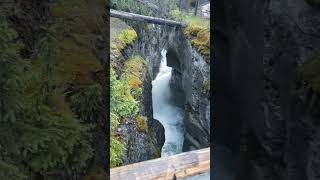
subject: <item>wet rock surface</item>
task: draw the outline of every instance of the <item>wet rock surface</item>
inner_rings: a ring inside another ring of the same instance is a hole
[[[181,29],[169,27],[162,27],[140,32],[140,38],[138,43],[138,47],[144,54],[146,58],[152,65],[153,77],[155,77],[159,68],[161,52],[162,48],[167,50],[167,60],[168,66],[173,68],[172,76],[170,84],[172,88],[176,88],[176,92],[182,92],[177,97],[178,101],[182,101],[185,107],[186,117],[184,121],[185,131],[186,132],[183,150],[185,151],[207,147],[209,146],[210,122],[210,103],[208,94],[203,92],[203,85],[205,81],[209,80],[210,72],[210,66],[203,58],[191,45],[189,41]]]
[[[140,110],[139,114],[143,116],[147,117],[148,129],[144,131],[140,130],[137,123],[135,119],[126,119],[124,123],[119,126],[117,133],[123,140],[125,144],[126,149],[126,153],[123,159],[123,165],[135,163],[159,157],[160,155],[160,150],[163,145],[164,141],[164,129],[160,122],[154,119],[153,120],[152,97],[152,85],[151,83],[152,79],[150,71],[145,71],[141,78],[143,92],[139,105]],[[138,42],[137,40],[134,44],[130,44],[120,51],[114,50],[110,57],[111,64],[112,64],[118,75],[122,74],[125,68],[125,62],[131,57],[143,53],[137,48]],[[126,29],[131,28],[122,21],[116,18],[111,18],[111,39],[116,41],[119,33]]]
[[[289,2],[272,0],[264,2],[258,1],[244,1],[239,2],[217,0],[213,5],[215,10],[214,19],[215,23],[214,38],[214,51],[216,55],[215,67],[213,71],[215,86],[215,103],[213,129],[213,136],[214,146],[222,146],[227,149],[220,153],[228,151],[234,158],[229,162],[225,159],[218,158],[219,153],[212,159],[218,163],[212,174],[217,174],[215,180],[221,173],[232,174],[230,179],[275,180],[310,180],[319,179],[318,173],[320,149],[318,145],[320,141],[319,136],[319,118],[319,92],[316,91],[317,83],[314,79],[319,76],[317,68],[311,69],[307,72],[314,72],[311,79],[301,77],[301,73],[307,64],[313,61],[318,61],[313,58],[320,49],[320,11],[311,3],[307,1],[294,0]],[[238,164],[235,169],[224,168],[228,164]]]

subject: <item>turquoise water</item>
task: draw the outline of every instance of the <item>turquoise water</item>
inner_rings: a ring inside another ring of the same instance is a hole
[[[156,77],[152,82],[152,95],[154,119],[156,119],[160,121],[164,127],[165,131],[165,142],[162,148],[161,153],[161,157],[171,156],[172,155],[177,154],[182,152],[183,143],[184,139],[184,130],[183,126],[184,110],[177,106],[173,99],[173,94],[170,88],[170,84],[171,74],[172,68],[167,66],[166,50],[161,50],[162,57],[159,72]]]

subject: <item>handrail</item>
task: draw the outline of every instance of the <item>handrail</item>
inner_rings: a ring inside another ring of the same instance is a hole
[[[188,177],[209,172],[210,170],[210,148],[205,148],[203,149],[186,152],[179,154],[146,161],[114,168],[110,170],[110,174],[111,180],[119,180],[117,179],[125,180],[129,179],[136,180],[165,179],[172,179]]]

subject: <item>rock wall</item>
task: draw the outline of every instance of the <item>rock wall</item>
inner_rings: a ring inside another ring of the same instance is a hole
[[[208,81],[210,74],[210,67],[199,53],[192,47],[190,42],[181,29],[172,27],[154,26],[150,25],[149,28],[139,29],[138,33],[139,38],[137,47],[138,51],[142,53],[150,65],[150,73],[154,79],[158,72],[161,59],[161,55],[160,53],[162,49],[167,49],[167,65],[173,68],[171,83],[171,88],[177,88],[181,93],[175,95],[177,100],[182,101],[181,107],[186,109],[185,128],[186,134],[184,144],[184,151],[202,148],[209,146],[210,126],[210,103],[208,94],[203,90],[205,81]]]
[[[319,179],[320,152],[319,145],[319,125],[314,122],[319,122],[319,93],[316,89],[318,81],[314,80],[320,75],[317,68],[307,70],[313,75],[310,79],[304,77],[300,72],[304,72],[307,64],[319,61],[312,57],[316,56],[320,49],[320,12],[317,5],[317,1],[310,2],[301,0],[283,1],[272,0],[268,1],[222,1],[218,0],[213,3],[214,11],[214,50],[216,56],[214,73],[215,90],[214,95],[215,99],[213,139],[216,150],[213,161],[217,164],[213,171],[214,179],[246,179],[258,180],[263,179],[300,180],[305,179],[310,180]]]
[[[123,165],[135,163],[152,159],[160,157],[160,150],[163,145],[164,141],[164,128],[161,123],[153,118],[152,97],[152,66],[153,62],[147,60],[147,70],[143,69],[143,73],[139,79],[142,83],[143,92],[142,96],[139,100],[139,110],[140,108],[139,116],[143,116],[147,118],[147,126],[148,126],[146,131],[140,129],[136,119],[135,118],[127,119],[117,128],[117,133],[120,134],[124,141],[126,149],[126,153],[123,159]],[[121,52],[117,52],[113,51],[111,54],[111,63],[114,68],[118,72],[119,78],[124,72],[125,67],[127,61],[134,56],[139,55],[145,56],[139,48],[139,40],[136,40],[135,43],[127,45]],[[131,27],[127,24],[121,20],[116,18],[111,18],[111,38],[114,42],[117,39],[120,32]],[[141,34],[138,34],[137,38],[141,39]]]

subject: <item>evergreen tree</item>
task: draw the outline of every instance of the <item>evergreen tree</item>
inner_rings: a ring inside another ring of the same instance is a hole
[[[41,64],[40,69],[32,68],[26,60],[22,60],[19,55],[21,44],[17,42],[17,34],[9,26],[5,19],[0,19],[0,126],[0,179],[5,180],[30,178],[34,175],[44,176],[48,172],[55,169],[59,169],[63,170],[69,179],[78,179],[80,174],[93,155],[88,130],[85,126],[81,125],[80,120],[76,119],[71,111],[64,111],[68,106],[63,95],[60,91],[56,90],[52,75],[54,68],[55,57],[53,56],[51,42],[45,42],[46,47],[42,49],[39,58]]]

